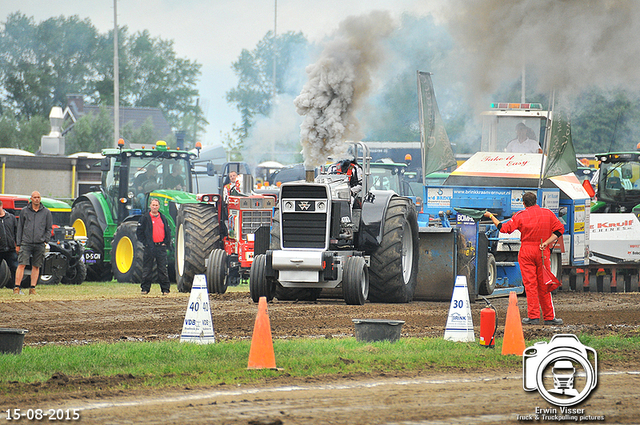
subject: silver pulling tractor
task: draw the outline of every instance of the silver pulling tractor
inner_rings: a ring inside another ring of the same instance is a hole
[[[350,173],[322,173],[314,179],[308,176],[306,182],[292,182],[283,184],[272,222],[269,247],[266,253],[256,255],[250,270],[250,294],[255,303],[264,295],[269,301],[275,297],[281,300],[292,299],[316,299],[322,290],[340,288],[347,304],[362,305],[367,299],[373,302],[407,303],[411,301],[416,287],[418,267],[418,230],[416,210],[411,200],[388,190],[370,190],[375,186],[370,171],[370,154],[367,146],[360,142],[354,144],[355,160],[360,168],[361,179],[356,188]]]

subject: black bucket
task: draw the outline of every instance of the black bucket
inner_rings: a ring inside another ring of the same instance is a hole
[[[406,322],[399,320],[373,319],[352,319],[355,326],[355,336],[357,341],[366,342],[386,341],[395,342],[400,338],[402,325]]]
[[[24,335],[29,331],[25,329],[20,329],[0,328],[0,354],[21,354],[24,340]]]

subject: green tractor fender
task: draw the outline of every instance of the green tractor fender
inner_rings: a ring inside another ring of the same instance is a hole
[[[105,196],[99,192],[91,192],[80,196],[73,201],[72,210],[78,207],[81,202],[89,202],[95,211],[98,224],[103,232],[107,229],[108,223],[113,223],[113,219]],[[70,223],[75,227],[75,222]],[[79,231],[76,227],[76,233]]]
[[[596,213],[606,206],[606,203],[601,201],[596,201],[591,205],[590,212],[592,213]]]

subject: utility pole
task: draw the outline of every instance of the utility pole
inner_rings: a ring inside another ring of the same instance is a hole
[[[114,146],[117,147],[120,134],[119,133],[119,115],[120,117],[119,108],[119,70],[118,41],[117,9],[117,0],[114,0]]]
[[[276,106],[277,85],[277,49],[276,45],[277,37],[277,0],[274,0],[274,29],[272,46],[273,52],[273,82],[272,105],[271,111],[272,117]],[[272,142],[272,159],[275,159],[275,138]]]
[[[272,42],[273,50],[273,104],[275,105],[276,96],[277,92],[276,86],[277,78],[276,80],[277,66],[277,50],[276,46],[277,26],[277,0],[273,0],[275,1],[274,16],[274,23],[273,44]]]
[[[521,80],[521,103],[526,103],[525,88],[526,90],[526,73],[524,61],[523,62],[521,74],[522,75]]]

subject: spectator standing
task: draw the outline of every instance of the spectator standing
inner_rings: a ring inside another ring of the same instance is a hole
[[[11,285],[15,285],[15,277],[17,265],[16,237],[17,225],[17,219],[13,214],[3,209],[3,203],[0,199],[0,263],[3,259],[9,268],[11,277]]]
[[[150,211],[142,215],[137,228],[137,238],[144,245],[143,260],[143,273],[141,287],[141,292],[144,296],[150,292],[153,276],[154,265],[156,266],[162,294],[167,295],[170,291],[170,285],[167,268],[167,250],[170,245],[171,235],[167,220],[159,211],[160,205],[158,200],[153,198],[150,203],[149,207]]]
[[[550,291],[548,292],[543,279],[543,272],[542,253],[544,253],[544,262],[549,265],[550,255],[549,245],[557,240],[564,233],[564,226],[550,209],[542,208],[536,204],[537,198],[533,192],[526,192],[523,196],[523,202],[525,209],[516,213],[507,223],[500,223],[494,215],[487,211],[484,216],[490,218],[502,233],[511,233],[517,229],[521,232],[521,246],[518,256],[523,282],[525,288],[528,308],[528,317],[521,320],[523,324],[540,324],[540,310],[542,307],[542,313],[545,324],[556,325],[562,325],[564,321],[555,317],[555,312]]]
[[[50,211],[41,204],[41,197],[39,191],[34,191],[31,195],[31,200],[29,204],[21,210],[17,226],[16,241],[18,252],[18,265],[15,275],[15,281],[14,294],[20,294],[20,286],[24,273],[25,266],[31,264],[31,279],[29,294],[35,295],[37,282],[39,277],[39,273],[44,261],[45,245],[51,238],[52,224],[52,216]]]

